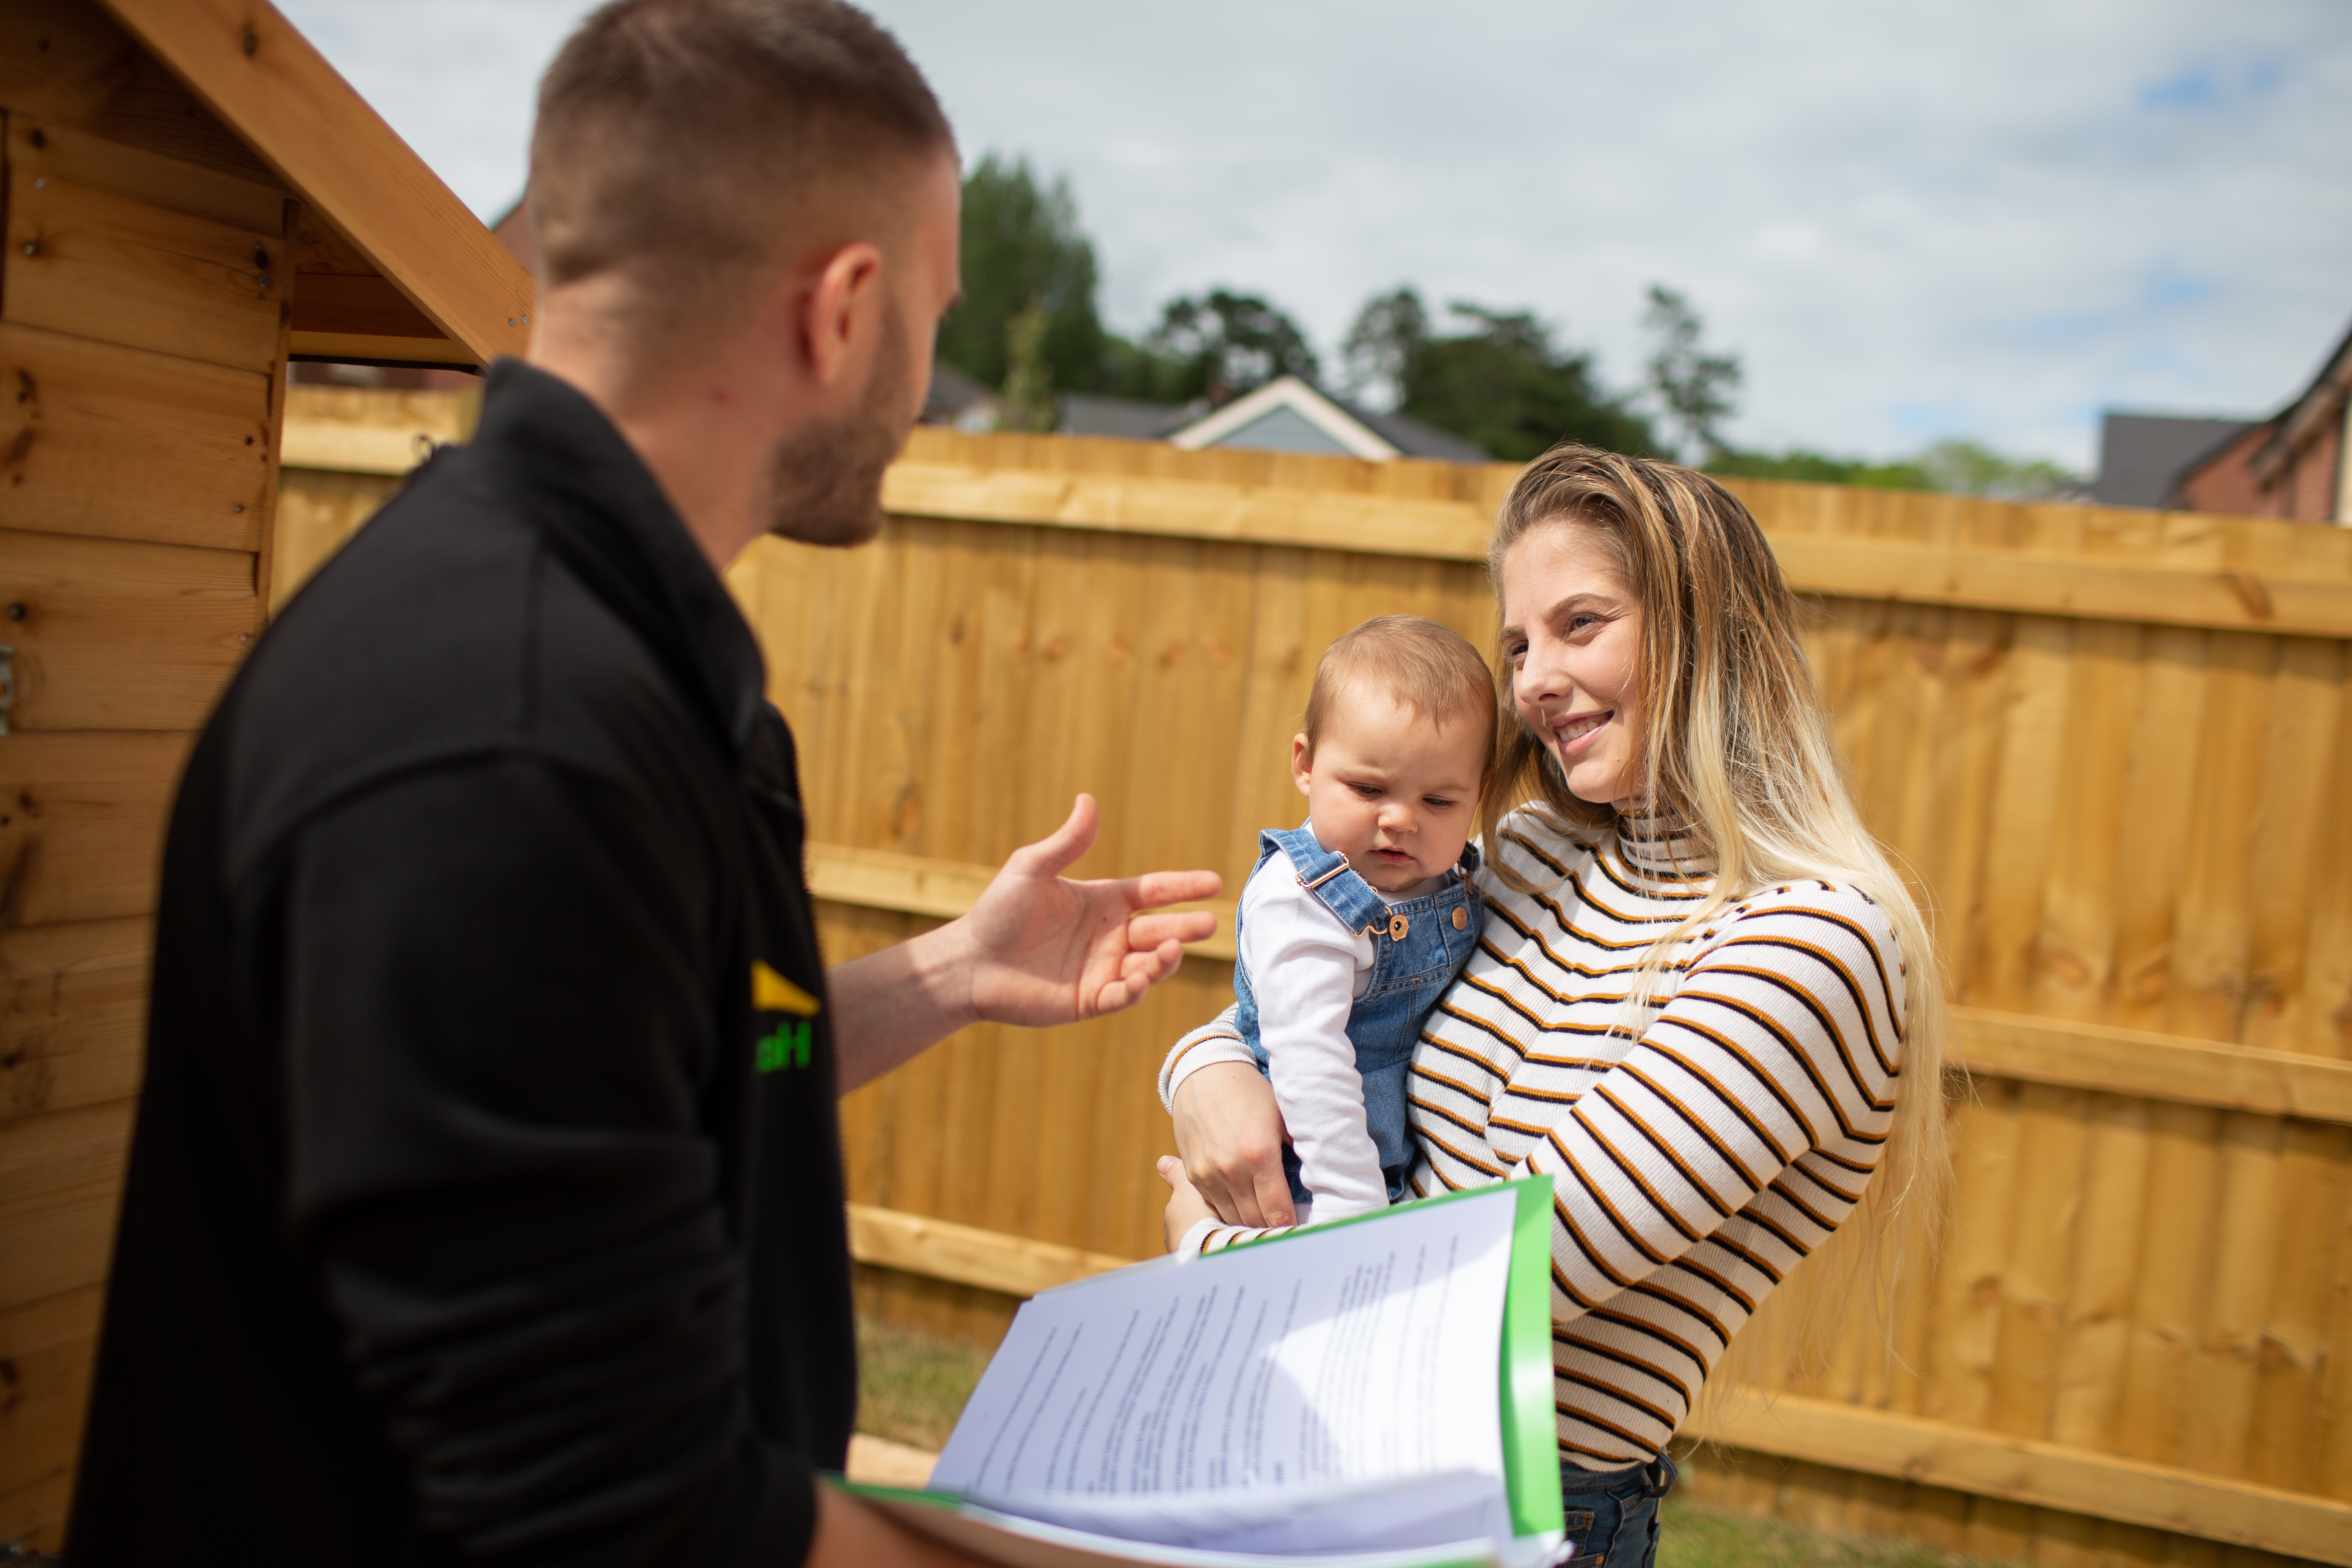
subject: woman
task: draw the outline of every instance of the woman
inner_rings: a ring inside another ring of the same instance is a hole
[[[1413,1195],[1543,1173],[1556,1184],[1552,1279],[1558,1430],[1570,1533],[1584,1538],[1580,1563],[1647,1568],[1655,1552],[1658,1502],[1675,1477],[1664,1447],[1725,1352],[1765,1297],[1846,1219],[1881,1168],[1883,1189],[1857,1223],[1864,1255],[1897,1217],[1934,1226],[1950,1190],[1940,1089],[1944,1010],[1927,931],[1909,890],[1860,821],[1798,632],[1799,609],[1756,522],[1738,501],[1703,474],[1565,445],[1529,466],[1504,501],[1488,562],[1500,608],[1504,721],[1482,817],[1486,917],[1478,951],[1429,1021],[1412,1065]],[[1182,1156],[1163,1161],[1171,1244],[1225,1247],[1290,1217],[1271,1095],[1223,1019],[1178,1043],[1161,1077]]]

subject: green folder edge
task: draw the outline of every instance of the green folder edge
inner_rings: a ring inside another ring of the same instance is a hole
[[[1549,1308],[1552,1178],[1538,1173],[1509,1182],[1516,1202],[1500,1342],[1499,1385],[1507,1499],[1516,1536],[1562,1531],[1564,1514],[1556,1439]],[[1345,1226],[1374,1222],[1402,1208],[1492,1195],[1495,1187],[1481,1185],[1314,1227],[1291,1231],[1249,1245],[1267,1245]],[[963,1500],[952,1494],[838,1481],[845,1490],[947,1509],[958,1508]]]

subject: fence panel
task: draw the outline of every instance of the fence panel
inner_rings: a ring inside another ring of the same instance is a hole
[[[1693,1471],[1698,1495],[1845,1528],[1904,1531],[1977,1554],[2071,1563],[2286,1554],[2352,1563],[2352,534],[2254,521],[1740,482],[1812,615],[1806,634],[1867,815],[1928,904],[1974,1086],[1957,1109],[1959,1216],[1933,1277],[1905,1295],[1891,1363],[1872,1324],[1855,1323],[1828,1370],[1767,1413],[1727,1415]],[[1206,864],[1236,893],[1260,827],[1298,819],[1285,750],[1321,647],[1366,616],[1412,610],[1491,642],[1483,533],[1511,471],[920,431],[890,477],[883,537],[856,552],[762,542],[731,580],[769,654],[772,693],[799,733],[825,941],[838,960],[961,910],[990,865],[1055,825],[1081,788],[1103,799],[1106,830],[1082,874]],[[865,1211],[863,1289],[877,1310],[985,1338],[1013,1302],[962,1261],[922,1271],[919,1215],[1113,1257],[1156,1251],[1160,1190],[1150,1161],[1171,1143],[1151,1082],[1166,1043],[1229,1000],[1229,934],[1130,1015],[1063,1031],[970,1030],[844,1103],[852,1192]],[[309,477],[289,471],[287,511],[297,514]]]

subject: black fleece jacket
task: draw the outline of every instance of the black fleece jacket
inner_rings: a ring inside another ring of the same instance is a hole
[[[812,1470],[841,1465],[855,1409],[855,1373],[834,1068],[822,967],[801,870],[803,831],[791,735],[762,695],[762,662],[751,632],[647,470],[595,407],[557,378],[509,361],[491,371],[478,439],[436,458],[293,602],[232,685],[193,755],[171,821],[160,900],[147,1064],[68,1546],[78,1568],[134,1563],[794,1564],[813,1528]]]

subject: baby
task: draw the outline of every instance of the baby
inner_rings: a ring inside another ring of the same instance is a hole
[[[1469,844],[1491,758],[1496,704],[1491,674],[1473,645],[1454,631],[1417,616],[1370,619],[1338,639],[1319,660],[1301,732],[1291,742],[1291,773],[1310,811],[1300,828],[1261,832],[1261,856],[1242,893],[1236,921],[1235,1027],[1271,1084],[1292,1142],[1284,1161],[1302,1225],[1380,1209],[1399,1197],[1410,1159],[1405,1076],[1425,1017],[1466,962],[1479,935],[1482,904],[1473,879],[1478,851]]]

